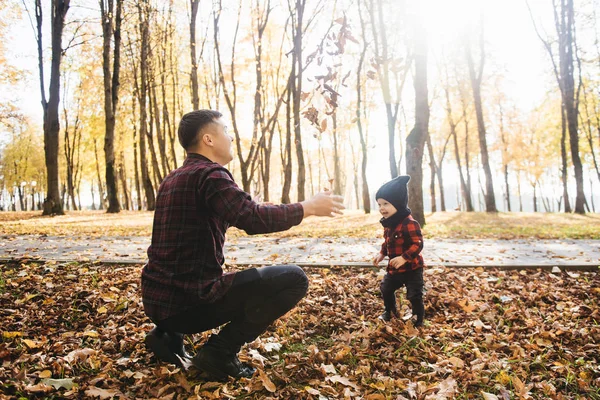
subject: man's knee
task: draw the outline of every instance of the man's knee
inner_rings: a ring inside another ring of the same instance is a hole
[[[291,269],[290,273],[294,274],[297,280],[296,286],[303,292],[302,297],[304,297],[308,291],[309,283],[308,277],[302,268],[296,265],[290,265]]]
[[[303,269],[296,265],[279,265],[277,266],[273,266],[263,267],[258,269],[264,284],[274,284],[278,288],[286,287],[285,288],[297,290],[298,292],[302,292],[302,297],[306,294],[309,285],[309,281],[307,276]]]

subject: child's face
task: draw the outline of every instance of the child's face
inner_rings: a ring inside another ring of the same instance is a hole
[[[385,200],[380,198],[381,199],[377,199],[377,202],[379,207],[379,211],[381,214],[383,218],[388,218],[394,215],[397,211],[397,210],[392,204]]]

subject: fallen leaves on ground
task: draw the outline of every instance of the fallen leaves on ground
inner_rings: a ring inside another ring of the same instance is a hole
[[[430,267],[426,271],[426,326],[418,331],[406,317],[386,324],[376,319],[383,307],[378,295],[379,271],[372,269],[306,268],[311,284],[307,297],[292,311],[241,352],[240,357],[259,369],[253,378],[223,383],[207,381],[193,367],[187,371],[156,361],[143,345],[144,334],[153,326],[143,313],[139,291],[140,266],[108,266],[89,264],[29,263],[0,265],[0,398],[110,398],[211,399],[234,398],[263,399],[452,399],[456,398],[499,399],[592,399],[600,397],[600,309],[600,277],[594,271],[571,274],[537,270],[511,271]],[[188,348],[195,351],[208,337],[209,332],[188,338]],[[402,294],[398,295],[400,315],[409,314],[409,305]]]

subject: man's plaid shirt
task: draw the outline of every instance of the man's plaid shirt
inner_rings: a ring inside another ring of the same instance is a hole
[[[153,321],[160,321],[180,313],[198,304],[214,302],[223,296],[232,284],[234,273],[223,274],[222,266],[224,262],[223,247],[228,226],[234,226],[252,234],[282,231],[300,223],[303,218],[303,209],[300,203],[284,205],[260,205],[254,202],[249,195],[237,186],[228,170],[201,155],[190,153],[182,166],[172,172],[162,181],[157,195],[151,244],[148,250],[148,262],[142,270],[142,295],[145,312]]]
[[[399,268],[395,269],[388,265],[387,272],[391,274],[397,274],[424,267],[424,261],[421,252],[423,248],[423,239],[419,223],[409,215],[394,228],[384,227],[384,242],[381,249],[381,254],[388,256],[390,260],[398,256],[402,256],[407,262]]]

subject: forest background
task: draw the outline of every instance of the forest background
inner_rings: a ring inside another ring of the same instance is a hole
[[[229,166],[240,186],[260,201],[287,202],[302,200],[327,187],[345,196],[346,207],[371,211],[378,185],[399,174],[411,174],[411,206],[418,220],[424,221],[424,212],[453,210],[472,211],[539,211],[596,212],[600,204],[600,174],[597,157],[600,150],[600,54],[597,0],[479,2],[475,0],[410,2],[379,0],[248,0],[242,1],[67,0],[10,0],[0,3],[0,206],[2,210],[44,210],[45,215],[80,209],[153,210],[155,193],[163,177],[183,162],[184,154],[177,142],[176,126],[182,114],[197,108],[222,110],[235,138],[235,159]]]

